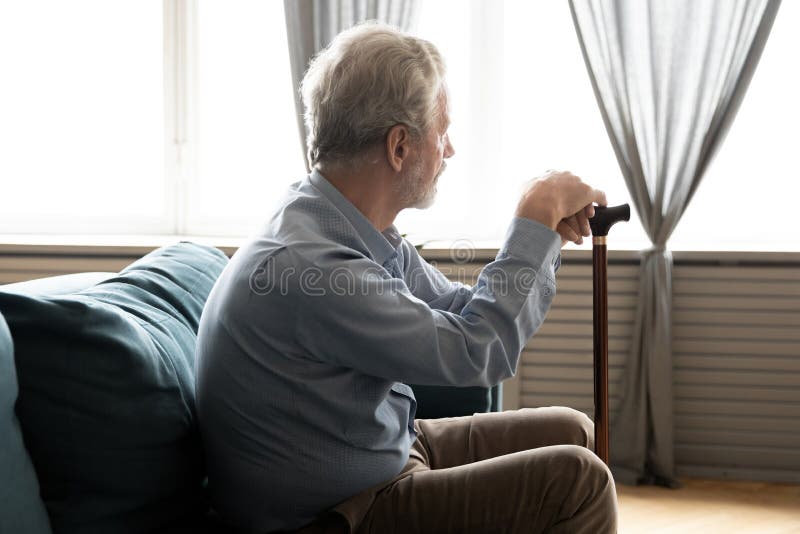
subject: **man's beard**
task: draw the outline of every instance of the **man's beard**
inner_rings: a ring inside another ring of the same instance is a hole
[[[397,191],[401,198],[403,206],[411,208],[422,209],[426,209],[432,206],[435,200],[437,191],[436,187],[439,178],[446,168],[446,162],[443,161],[439,170],[433,181],[427,184],[425,178],[423,164],[420,158],[413,165],[407,178],[397,183]]]

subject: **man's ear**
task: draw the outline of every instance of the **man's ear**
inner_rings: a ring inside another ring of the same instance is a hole
[[[392,127],[389,131],[386,138],[386,152],[387,160],[392,169],[399,173],[403,169],[403,165],[409,158],[411,146],[411,136],[407,126],[403,124],[399,124]]]

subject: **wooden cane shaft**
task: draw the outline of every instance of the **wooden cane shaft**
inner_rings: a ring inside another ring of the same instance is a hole
[[[602,240],[595,237],[593,248],[593,290],[594,374],[594,399],[595,451],[597,456],[607,464],[609,460],[608,413],[608,309],[607,276],[607,248],[604,236]]]

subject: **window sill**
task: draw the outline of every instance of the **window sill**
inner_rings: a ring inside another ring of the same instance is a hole
[[[0,235],[0,254],[87,256],[137,257],[142,256],[159,247],[176,243],[180,241],[189,241],[214,246],[221,249],[229,256],[244,242],[245,238],[228,238],[201,236],[159,234],[161,235],[60,235],[26,234],[12,235]]]
[[[217,247],[230,256],[246,241],[247,237],[230,237],[183,235],[83,235],[5,234],[0,236],[0,255],[30,256],[99,257],[119,257],[134,258],[142,256],[159,247],[182,241],[190,241]],[[739,264],[800,264],[800,251],[785,251],[756,245],[746,250],[717,249],[677,250],[671,251],[676,262]],[[421,252],[422,256],[431,261],[464,263],[473,262],[485,263],[494,259],[500,246],[500,241],[478,241],[460,240],[456,242],[438,241],[428,241],[424,243]],[[640,251],[634,247],[611,243],[609,247],[610,261],[626,263],[639,263]],[[592,262],[592,243],[588,238],[582,246],[568,245],[563,249],[564,260],[582,263]]]

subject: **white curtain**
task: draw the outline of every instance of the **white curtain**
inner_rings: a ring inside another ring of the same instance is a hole
[[[611,426],[611,464],[616,478],[623,483],[658,483],[672,486],[675,479],[671,340],[672,302],[672,259],[666,245],[733,120],[755,70],[781,0],[570,0],[573,19],[600,110],[623,176],[652,247],[642,252],[637,318],[624,381],[622,406]],[[720,220],[718,225],[705,229],[708,233],[732,231],[736,226]],[[737,187],[752,177],[730,176],[731,187]]]
[[[419,0],[284,0],[285,15],[293,81],[295,92],[295,105],[305,164],[308,171],[306,132],[303,117],[303,105],[298,89],[310,61],[316,53],[325,48],[338,33],[360,22],[368,20],[376,20],[393,25],[405,31],[411,31],[415,25],[419,10]]]

